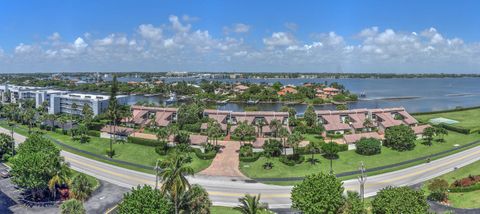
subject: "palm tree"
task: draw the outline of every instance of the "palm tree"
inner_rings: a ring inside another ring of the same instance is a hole
[[[78,174],[78,175],[74,177],[71,183],[71,191],[72,197],[76,199],[81,201],[85,201],[90,195],[93,189],[92,185],[84,174]]]
[[[35,111],[32,109],[26,109],[28,110],[24,111],[22,116],[24,121],[28,124],[28,129],[29,127],[28,133],[31,133],[31,129],[33,125],[33,121],[35,116]]]
[[[79,201],[75,199],[70,199],[68,200],[63,202],[60,208],[61,212],[61,214],[85,214],[86,212],[86,211],[81,201]]]
[[[213,138],[214,140],[215,145],[217,145],[218,136],[219,137],[220,137],[222,133],[222,131],[219,123],[215,121],[208,123],[207,134],[209,138]]]
[[[286,147],[285,142],[286,144],[285,138],[289,136],[289,132],[288,129],[282,126],[278,131],[278,137],[280,137],[283,145],[284,151],[285,156],[286,154]]]
[[[288,136],[287,143],[292,146],[293,150],[293,154],[297,153],[296,152],[296,148],[298,148],[299,144],[302,140],[302,137],[300,133],[298,132],[294,132]]]
[[[280,120],[274,119],[270,122],[269,126],[271,130],[274,134],[275,139],[276,138],[278,133],[278,131],[282,126],[282,124]]]
[[[84,104],[82,108],[82,110],[83,120],[86,125],[89,126],[89,125],[93,119],[94,114],[93,110],[89,104]]]
[[[65,125],[68,121],[68,118],[64,115],[60,116],[58,119],[59,123],[61,123],[62,132],[65,134]]]
[[[55,121],[57,120],[58,116],[54,114],[48,114],[46,118],[47,118],[47,120],[51,121],[51,127],[50,127],[52,131],[55,127]]]
[[[257,126],[258,132],[258,136],[261,137],[262,137],[263,131],[263,126],[265,126],[266,125],[265,120],[261,119],[259,120],[257,120],[255,124]]]
[[[76,114],[77,112],[78,105],[75,103],[74,102],[71,106],[72,110],[72,114]]]
[[[373,121],[369,118],[366,118],[363,124],[364,127],[367,128],[367,131],[371,131],[371,128],[374,127]]]
[[[186,157],[176,152],[174,152],[170,157],[162,162],[160,166],[163,170],[159,174],[163,184],[161,190],[164,194],[168,194],[172,199],[174,203],[175,210],[175,214],[179,214],[180,196],[190,188],[190,184],[185,176],[194,174],[194,170],[188,165],[186,165]]]
[[[262,203],[260,201],[260,194],[256,196],[253,196],[249,194],[246,194],[245,196],[239,199],[240,205],[234,208],[236,210],[243,214],[258,214],[261,212],[266,210],[266,206]]]
[[[242,143],[246,140],[245,139],[254,137],[256,133],[254,126],[251,125],[246,122],[240,122],[237,127],[233,132],[233,135],[237,136],[240,138],[240,142]]]
[[[64,185],[68,185],[70,182],[70,177],[71,173],[70,169],[67,164],[63,163],[62,164],[59,169],[54,172],[52,177],[49,181],[48,183],[48,187],[52,194],[54,199],[56,198],[56,195],[57,187]]]
[[[331,141],[331,142],[324,144],[323,143],[322,150],[323,151],[325,157],[330,160],[330,173],[333,174],[333,159],[336,159],[338,156],[339,149],[337,144],[335,142]]]
[[[439,136],[440,136],[440,137],[439,141],[444,142],[444,136],[447,135],[448,135],[448,131],[445,128],[441,127],[436,127],[435,130],[435,134]]]
[[[168,138],[169,134],[167,129],[165,128],[159,128],[156,133],[157,140],[160,141],[166,141]]]

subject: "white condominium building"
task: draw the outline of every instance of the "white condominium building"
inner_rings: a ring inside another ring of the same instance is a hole
[[[87,94],[81,93],[70,93],[66,94],[51,94],[50,101],[49,114],[55,114],[64,113],[69,114],[82,115],[82,110],[84,105],[87,104],[92,108],[94,115],[97,115],[104,112],[108,108],[110,96],[106,95]],[[127,100],[127,96],[121,95],[117,97],[117,102],[122,105],[126,104]]]

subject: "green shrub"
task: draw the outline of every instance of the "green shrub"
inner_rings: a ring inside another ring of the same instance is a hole
[[[106,123],[102,122],[92,122],[88,124],[88,128],[89,130],[93,130],[100,131],[103,126],[105,126]]]
[[[280,157],[280,161],[286,165],[291,166],[293,166],[297,164],[301,164],[304,160],[305,159],[304,156],[301,155],[296,153],[297,154],[285,155],[284,155]]]
[[[215,150],[211,150],[204,153],[201,150],[201,149],[196,148],[192,150],[194,151],[194,152],[199,159],[205,160],[209,160],[215,158],[216,154],[216,151]]]
[[[346,144],[337,144],[338,146],[339,152],[348,151],[348,145]]]
[[[87,133],[87,135],[94,137],[100,137],[100,131],[92,130],[88,130]]]
[[[160,141],[158,145],[155,148],[155,152],[160,155],[165,155],[167,154],[169,149],[168,144],[168,142],[164,141]]]
[[[457,132],[463,134],[469,134],[471,133],[471,129],[466,128],[458,126],[452,125],[442,123],[440,124],[439,125],[439,126],[451,131]]]
[[[340,133],[336,134],[338,133],[327,133],[327,137],[335,139],[343,138],[343,134],[338,134]]]
[[[263,152],[266,156],[271,157],[276,157],[281,155],[283,147],[281,142],[277,140],[273,139],[268,139],[263,146]]]
[[[111,157],[115,156],[115,150],[114,149],[110,150],[109,148],[105,150],[107,151],[106,152],[107,156]]]
[[[129,143],[141,145],[147,146],[156,147],[160,145],[161,145],[160,141],[148,139],[140,138],[130,136],[127,138],[127,142]]]
[[[253,162],[257,161],[261,156],[263,154],[260,152],[256,152],[254,153],[250,156],[243,156],[243,157],[241,156],[239,157],[240,161],[245,162]]]
[[[371,155],[380,154],[381,152],[381,142],[378,140],[374,138],[363,138],[356,142],[356,153],[357,153],[361,155],[365,155],[369,156]]]
[[[253,151],[253,146],[250,144],[245,144],[241,146],[239,152],[239,156],[242,157],[249,157],[253,155],[254,154]]]
[[[193,132],[197,133],[200,132],[201,128],[201,122],[193,124],[184,124],[182,128],[182,129],[186,131]]]
[[[480,190],[480,183],[479,183],[466,187],[453,187],[449,189],[449,191],[455,193],[466,192],[470,192]]]

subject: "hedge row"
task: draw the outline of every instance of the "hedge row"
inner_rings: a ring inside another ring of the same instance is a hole
[[[413,115],[424,115],[433,114],[444,113],[455,112],[468,110],[479,109],[480,107],[480,106],[476,106],[474,107],[458,108],[454,109],[438,111],[426,112],[422,112],[412,113],[409,114]]]
[[[279,160],[284,164],[290,166],[295,166],[296,164],[300,164],[304,161],[305,157],[303,155],[297,154],[293,154],[291,155],[285,155],[281,156]]]
[[[468,192],[480,190],[480,183],[478,183],[471,186],[465,187],[454,187],[449,189],[450,192],[458,193],[463,192]]]
[[[451,131],[457,132],[463,134],[469,134],[471,133],[471,129],[466,128],[452,125],[442,123],[437,126],[439,126]]]
[[[260,152],[256,152],[252,154],[254,155],[252,156],[243,157],[239,157],[240,159],[240,161],[245,162],[254,162],[256,161],[261,157],[262,153]]]
[[[88,130],[87,135],[94,137],[100,137],[100,131],[92,130]]]
[[[141,145],[155,147],[161,145],[161,143],[159,141],[155,140],[141,138],[133,137],[129,136],[127,139],[128,144],[129,143]]]
[[[200,150],[202,149],[196,148],[194,149],[193,150],[193,151],[199,159],[205,160],[209,160],[215,158],[216,155],[216,151],[214,150],[208,151],[210,152],[204,153]]]

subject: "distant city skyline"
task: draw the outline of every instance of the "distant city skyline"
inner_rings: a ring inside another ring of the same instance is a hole
[[[480,73],[480,18],[478,1],[353,1],[197,1],[100,1],[20,1],[1,1],[0,26],[0,73],[13,72],[127,72],[131,71],[148,72],[186,71],[195,72],[313,72],[394,73]]]

